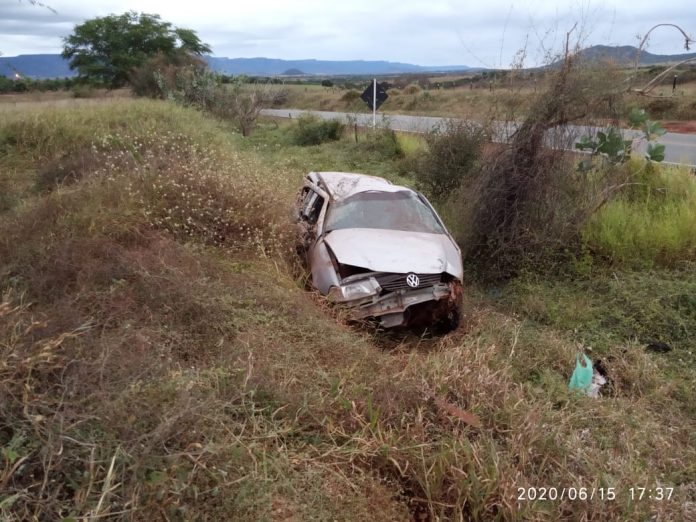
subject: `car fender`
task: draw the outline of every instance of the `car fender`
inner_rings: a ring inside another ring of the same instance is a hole
[[[328,294],[329,291],[332,286],[340,286],[340,282],[335,268],[327,247],[324,242],[323,237],[320,237],[311,248],[309,253],[309,257],[312,274],[312,285],[324,295]]]

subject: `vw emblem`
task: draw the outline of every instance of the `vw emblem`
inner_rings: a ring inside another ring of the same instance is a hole
[[[420,283],[419,279],[417,275],[413,273],[409,273],[406,278],[406,282],[409,286],[413,288],[417,288],[418,287]]]

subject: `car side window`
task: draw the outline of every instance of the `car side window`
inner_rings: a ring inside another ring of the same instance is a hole
[[[317,221],[323,205],[324,199],[317,193],[310,189],[306,189],[303,200],[301,214],[303,218],[311,224],[315,224]]]

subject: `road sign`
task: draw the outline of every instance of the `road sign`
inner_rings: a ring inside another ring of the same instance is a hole
[[[361,95],[361,99],[366,102],[371,110],[377,109],[388,99],[388,95],[384,86],[376,82],[376,93],[373,84],[370,84]],[[373,106],[373,102],[376,98],[376,106]]]

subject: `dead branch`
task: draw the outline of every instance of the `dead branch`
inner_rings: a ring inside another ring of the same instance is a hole
[[[650,28],[642,39],[637,49],[634,64],[633,78],[631,80],[636,78],[638,74],[638,68],[641,55],[651,33],[653,31],[659,27],[672,27],[679,31],[684,38],[684,47],[687,51],[690,50],[690,45],[695,41],[686,31],[676,24],[668,23],[659,23]],[[629,90],[638,94],[646,95],[654,88],[658,81],[675,68],[688,62],[696,60],[696,58],[689,58],[670,67],[666,70],[659,74],[645,85],[642,89],[632,89],[629,85]]]
[[[660,80],[670,72],[676,68],[684,64],[691,62],[696,61],[696,57],[692,57],[677,63],[671,66],[648,82],[643,88],[639,89],[633,89],[633,92],[644,95],[648,95],[657,85]]]

